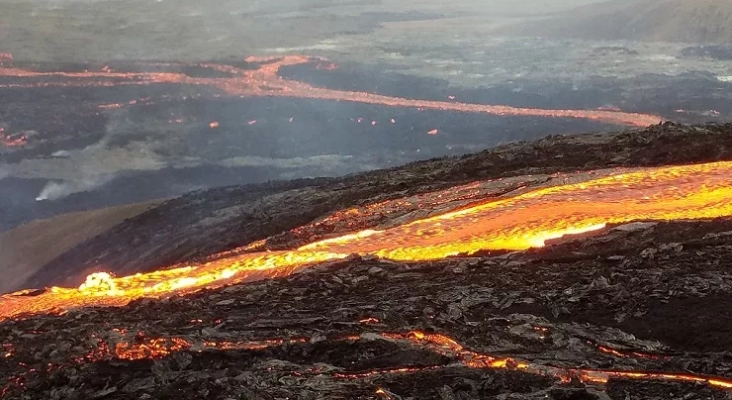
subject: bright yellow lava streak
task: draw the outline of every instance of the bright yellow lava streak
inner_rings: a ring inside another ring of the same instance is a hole
[[[134,299],[146,296],[158,296],[205,287],[218,286],[229,283],[284,276],[315,263],[344,258],[351,254],[372,255],[398,260],[413,261],[441,259],[451,255],[473,253],[480,250],[519,250],[543,246],[545,241],[565,235],[598,230],[606,225],[641,220],[668,220],[705,219],[732,215],[732,161],[703,164],[646,169],[585,182],[541,189],[506,199],[485,202],[470,208],[416,221],[386,230],[368,230],[321,241],[290,251],[252,253],[237,255],[200,265],[112,279],[99,274],[79,289],[56,288],[37,296],[4,296],[0,298],[0,319],[28,312],[45,312],[83,306],[106,306],[123,305]]]

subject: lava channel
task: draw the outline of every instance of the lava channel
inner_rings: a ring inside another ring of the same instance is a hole
[[[285,276],[317,263],[346,258],[354,254],[365,256],[370,255],[401,261],[435,260],[457,255],[474,253],[483,250],[521,250],[544,246],[545,241],[566,235],[599,230],[607,225],[635,221],[701,219],[732,216],[732,161],[702,164],[644,169],[583,182],[534,190],[510,198],[479,203],[470,207],[383,230],[366,230],[312,243],[295,250],[247,253],[236,253],[202,264],[116,278],[104,273],[93,274],[78,288],[51,288],[32,297],[25,291],[0,297],[0,319],[32,313],[62,312],[76,307],[95,306],[120,306],[140,297],[156,297],[233,283]]]
[[[551,376],[562,382],[577,380],[587,384],[605,384],[611,379],[678,382],[683,383],[700,383],[723,389],[732,389],[732,379],[687,373],[638,371],[630,370],[608,370],[577,368],[565,368],[508,357],[499,357],[467,349],[453,338],[442,334],[417,331],[408,332],[380,332],[362,336],[357,335],[334,338],[331,342],[345,341],[349,342],[383,340],[398,342],[408,346],[421,348],[446,357],[466,367],[476,369],[510,370],[545,376]],[[250,341],[209,340],[203,341],[181,337],[154,338],[139,336],[132,341],[123,340],[113,343],[101,341],[96,344],[94,351],[86,356],[75,359],[76,363],[94,362],[112,359],[131,361],[149,359],[161,359],[182,351],[198,352],[211,351],[253,351],[284,346],[309,343],[310,339],[302,337],[269,339]],[[438,364],[418,367],[407,366],[352,372],[341,371],[332,373],[335,378],[348,379],[363,379],[386,374],[407,374],[427,370],[438,370],[451,365]],[[15,385],[11,384],[4,389],[9,392]]]
[[[0,76],[23,78],[53,78],[42,82],[2,84],[0,88],[60,87],[84,86],[89,87],[100,86],[109,87],[127,85],[173,84],[216,87],[224,95],[245,97],[266,96],[343,101],[387,106],[487,114],[503,116],[525,116],[584,119],[620,125],[644,127],[662,122],[662,117],[654,115],[607,110],[571,110],[523,108],[499,105],[491,105],[412,99],[380,95],[366,92],[337,90],[313,86],[302,82],[282,78],[279,74],[281,67],[305,64],[315,62],[320,69],[332,70],[337,66],[321,58],[291,55],[278,58],[250,57],[245,61],[262,64],[255,70],[238,68],[228,65],[207,63],[190,65],[230,75],[226,77],[192,77],[178,72],[116,72],[107,67],[99,71],[69,72],[41,72],[9,67],[0,67]],[[153,64],[153,66],[189,66],[172,64]],[[120,105],[101,105],[106,108],[115,108]]]

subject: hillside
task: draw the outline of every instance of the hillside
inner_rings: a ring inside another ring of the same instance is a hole
[[[697,126],[667,124],[605,134],[554,136],[533,142],[514,143],[458,158],[440,158],[346,177],[221,188],[195,192],[150,209],[81,244],[39,271],[36,280],[72,275],[100,262],[119,278],[98,275],[81,289],[39,289],[0,297],[0,399],[117,400],[340,399],[647,400],[732,399],[732,312],[732,279],[728,261],[732,256],[732,187],[732,124]],[[252,243],[181,268],[129,276],[161,261],[207,254]],[[511,245],[538,238],[542,243],[522,250]],[[504,233],[511,239],[492,249],[488,244]],[[452,253],[467,243],[478,251]],[[397,249],[387,257],[377,256],[379,249]]]
[[[732,43],[732,0],[704,0],[690,1],[682,0],[614,1],[581,7],[548,19],[518,27],[519,34],[593,39],[598,40],[627,40],[702,43]]]
[[[11,291],[44,265],[70,249],[128,219],[134,217],[161,202],[153,201],[83,212],[70,213],[47,219],[34,221],[9,231],[0,233],[0,270],[4,277],[0,282],[0,293]]]

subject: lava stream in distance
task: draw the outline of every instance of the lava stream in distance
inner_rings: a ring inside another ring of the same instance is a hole
[[[214,87],[226,95],[247,97],[270,96],[329,100],[355,102],[389,106],[509,116],[523,116],[585,119],[614,124],[644,127],[657,124],[663,120],[660,116],[607,110],[560,110],[524,108],[496,105],[489,105],[401,98],[354,91],[346,91],[316,87],[305,83],[281,78],[278,73],[281,67],[317,62],[327,69],[334,69],[335,65],[320,58],[293,55],[276,58],[248,57],[245,61],[262,64],[257,70],[244,69],[222,64],[197,64],[193,66],[231,75],[227,77],[192,77],[178,72],[115,72],[106,67],[100,71],[70,72],[37,72],[18,68],[0,67],[0,77],[35,78],[53,78],[48,81],[24,83],[0,84],[0,88],[22,87],[85,86],[107,86],[165,84],[198,85]],[[157,67],[174,66],[187,66],[174,64],[150,64]]]
[[[411,261],[435,260],[458,254],[470,254],[482,250],[519,250],[544,246],[545,241],[566,235],[602,229],[605,225],[641,220],[705,219],[732,215],[732,161],[702,164],[643,169],[584,182],[539,189],[510,198],[483,202],[468,208],[409,223],[385,230],[367,230],[313,243],[295,250],[238,254],[195,266],[189,266],[118,278],[103,273],[91,275],[79,289],[52,288],[34,297],[22,292],[0,297],[0,319],[27,313],[57,312],[83,306],[119,306],[141,297],[154,297],[231,283],[284,276],[316,263],[346,258],[351,254],[372,255],[396,260]]]

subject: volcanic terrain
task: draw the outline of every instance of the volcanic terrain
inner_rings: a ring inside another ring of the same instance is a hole
[[[728,0],[676,1],[538,0],[534,2],[466,0],[360,0],[202,1],[188,0],[6,0],[0,19],[0,399],[215,399],[551,399],[555,400],[732,399],[732,272],[732,123],[732,88]]]
[[[65,252],[18,288],[62,287],[17,292],[0,298],[0,394],[7,399],[275,399],[279,398],[448,399],[719,399],[732,397],[730,342],[732,281],[727,262],[732,253],[732,196],[731,191],[732,125],[685,126],[670,123],[606,134],[549,137],[536,142],[514,144],[458,158],[442,158],[354,176],[223,188],[193,193],[152,208]]]
[[[576,9],[561,13],[544,21],[539,21],[525,27],[523,33],[576,38],[606,40],[630,40],[664,42],[703,43],[729,43],[732,39],[732,3],[726,0],[697,0],[693,1],[677,0],[615,0],[595,4],[582,6]]]
[[[361,69],[340,70],[338,65],[322,58],[291,55],[279,57],[252,57],[237,61],[199,63],[187,62],[36,63],[16,61],[10,54],[0,57],[0,98],[6,105],[0,112],[0,230],[7,230],[27,221],[70,212],[177,196],[197,189],[278,179],[338,175],[398,165],[430,157],[461,154],[509,140],[532,139],[546,134],[610,130],[622,126],[647,126],[665,119],[653,112],[622,111],[616,108],[601,109],[582,103],[560,103],[556,109],[543,100],[489,104],[504,99],[504,91],[451,91],[445,82],[398,75],[366,73]]]

